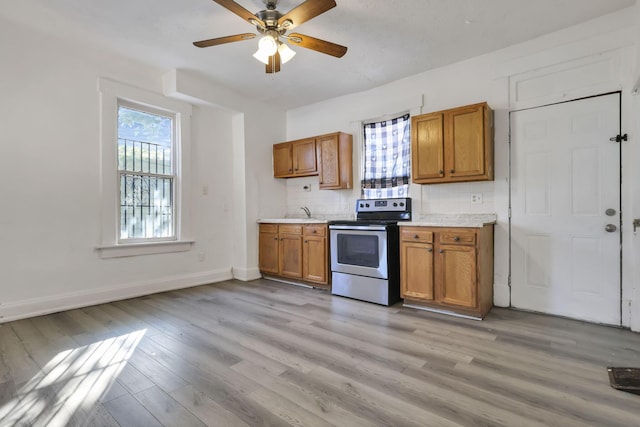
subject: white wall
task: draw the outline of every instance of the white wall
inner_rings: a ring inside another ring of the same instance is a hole
[[[422,96],[422,113],[485,101],[495,110],[495,181],[491,182],[412,186],[410,192],[414,202],[414,216],[427,213],[458,212],[495,212],[499,215],[495,233],[494,303],[500,306],[509,306],[508,198],[509,121],[508,111],[523,106],[514,104],[512,82],[526,73],[551,73],[575,63],[592,63],[603,56],[610,57],[613,69],[607,81],[574,86],[575,82],[565,82],[567,87],[540,88],[532,94],[530,101],[536,105],[616,90],[623,90],[623,120],[629,132],[637,131],[638,100],[629,101],[632,84],[639,74],[632,57],[638,48],[638,5],[627,10],[496,52],[410,77],[372,90],[330,100],[289,111],[287,115],[287,139],[295,139],[340,130],[353,133],[356,152],[355,183],[360,178],[360,124],[362,120],[416,109],[415,96]],[[329,215],[345,214],[345,206],[352,212],[354,200],[359,196],[359,191],[318,191],[317,180],[307,178],[287,181],[287,212],[292,215],[299,213],[299,207],[314,200],[322,200],[322,205],[315,208]],[[637,240],[628,226],[622,230],[626,242],[623,271],[624,302],[636,307],[623,313],[623,323],[640,331],[640,319],[630,313],[640,313],[640,303],[636,286],[640,274],[636,265],[640,266]],[[623,219],[628,225],[631,218],[640,216],[640,205],[634,201],[640,199],[640,189],[630,182],[640,182],[640,175],[633,159],[638,159],[638,150],[631,141],[623,150]],[[483,205],[470,205],[470,193],[483,193]],[[312,192],[302,192],[301,187],[311,182]]]
[[[98,77],[102,77],[162,94],[162,78],[166,71],[153,68],[117,54],[42,35],[33,29],[8,21],[0,21],[0,96],[0,194],[3,202],[0,212],[0,322],[73,307],[231,278],[234,265],[233,248],[237,238],[234,234],[236,218],[247,216],[234,210],[233,122],[233,113],[215,106],[194,106],[191,121],[191,236],[195,241],[192,250],[186,252],[106,259],[102,259],[96,249],[100,238],[99,121]],[[241,253],[251,255],[257,252],[243,237]],[[258,199],[241,206],[257,212]],[[284,134],[284,113],[276,126],[277,132]],[[207,187],[208,196],[203,195],[203,187]],[[257,263],[245,261],[243,267]],[[246,161],[256,163],[256,159],[250,158]],[[247,233],[244,222],[240,228]],[[250,173],[248,181],[255,181]]]

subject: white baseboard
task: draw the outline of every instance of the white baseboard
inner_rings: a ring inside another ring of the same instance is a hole
[[[233,278],[243,281],[249,281],[253,280],[260,279],[262,276],[258,268],[247,268],[249,269],[244,268],[232,267]]]
[[[158,279],[120,285],[85,291],[75,292],[0,304],[0,323],[48,314],[78,308],[163,292],[191,287],[233,279],[232,269],[221,269],[178,276],[174,276]]]

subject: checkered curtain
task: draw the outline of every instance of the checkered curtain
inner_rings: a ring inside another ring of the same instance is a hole
[[[378,198],[407,197],[409,188],[410,170],[410,126],[409,113],[391,120],[364,124],[364,171],[362,183],[362,196],[366,199]]]

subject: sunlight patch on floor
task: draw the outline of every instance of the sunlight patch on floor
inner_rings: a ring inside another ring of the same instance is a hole
[[[79,411],[91,411],[96,403],[109,389],[130,358],[147,330],[143,329],[127,334],[96,342],[89,345],[61,352],[49,361],[43,369],[20,389],[15,397],[0,408],[0,426],[11,425],[31,425],[64,426]]]

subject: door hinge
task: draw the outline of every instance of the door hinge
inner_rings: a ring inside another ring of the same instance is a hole
[[[628,136],[626,133],[622,135],[616,135],[615,137],[611,137],[610,140],[612,142],[617,142],[628,141]]]

